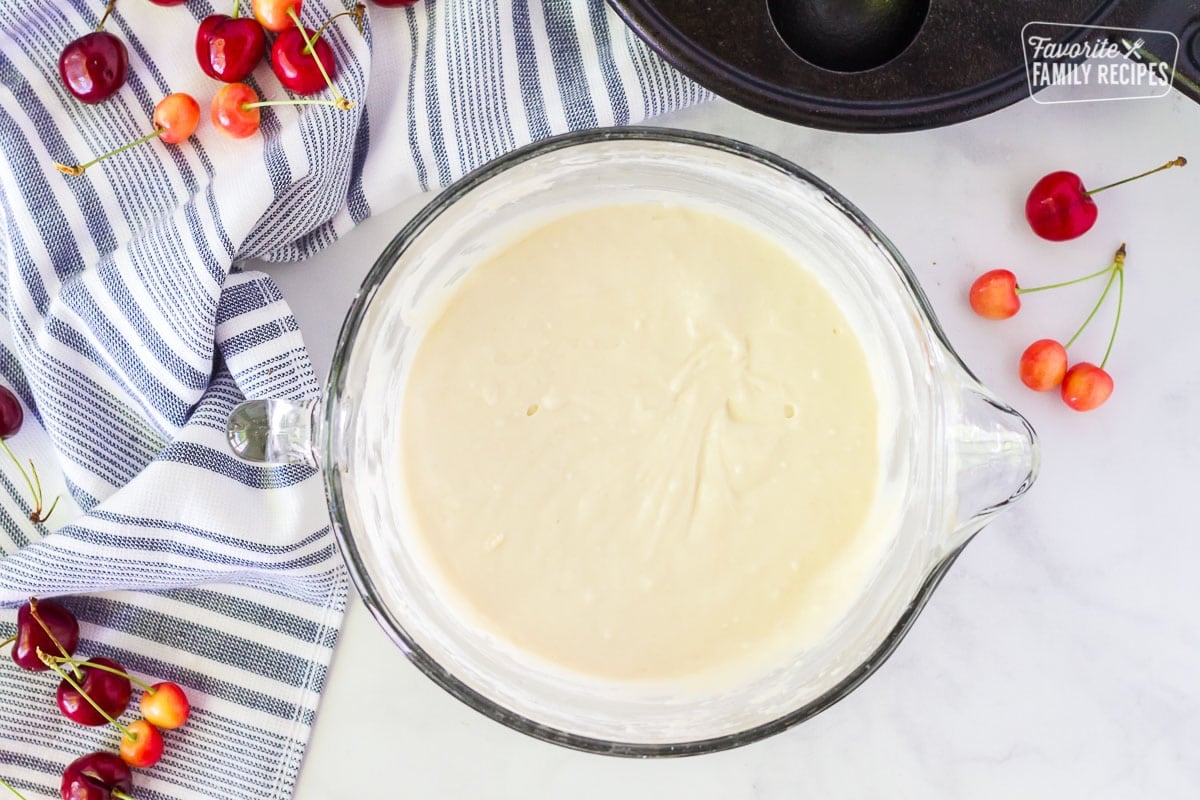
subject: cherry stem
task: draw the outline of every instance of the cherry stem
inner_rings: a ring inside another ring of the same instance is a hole
[[[95,663],[86,664],[89,669],[96,669],[120,676],[128,679],[141,688],[147,693],[153,695],[156,691],[153,687],[143,682],[127,672],[106,665]],[[81,660],[70,657],[48,656],[57,663],[67,663],[77,667],[85,662]]]
[[[55,166],[57,170],[65,174],[75,176],[82,175],[85,170],[101,161],[130,149],[160,136],[165,132],[164,128],[158,127],[151,133],[80,165],[66,165],[56,162]]]
[[[36,489],[36,495],[40,500],[43,496],[43,491],[37,471],[32,459],[29,460],[29,465]]]
[[[1118,297],[1116,313],[1110,339],[1103,358],[1100,365],[1101,370],[1105,367],[1111,353],[1120,322],[1123,303],[1124,277],[1124,271],[1123,266],[1117,267],[1118,281]]]
[[[315,44],[315,39],[310,38],[306,30],[295,11],[294,7],[288,6],[287,13],[296,25],[306,45],[305,52],[310,53],[335,99],[334,105],[342,110],[347,110],[354,105],[343,97],[332,81],[322,61],[313,51]]]
[[[1102,306],[1119,272],[1123,271],[1123,265],[1125,257],[1125,246],[1123,243],[1115,255],[1114,260],[1108,269],[1112,271],[1105,288],[1089,314],[1080,327],[1066,343],[1063,349],[1069,349],[1087,327]]]
[[[1175,159],[1155,168],[1131,177],[1102,186],[1098,188],[1082,193],[1087,197],[1106,190],[1147,176],[1173,167],[1182,167],[1187,165],[1187,158],[1180,156]]]
[[[44,495],[39,476],[35,465],[30,458],[29,464],[36,487],[36,508],[30,515],[30,521],[36,524],[40,524],[46,522],[53,513],[61,496],[57,496],[48,510],[42,513],[42,503],[44,499]]]
[[[41,617],[36,606],[36,598],[29,598],[30,614],[43,630],[51,641],[59,650],[63,656],[69,658],[70,654],[53,633]],[[82,678],[78,668],[73,666],[73,671],[77,678]],[[41,652],[40,647],[38,650],[39,656],[44,661],[43,656],[50,655]],[[51,654],[49,657],[54,658]]]
[[[361,36],[363,32],[363,17],[367,7],[362,3],[357,3],[354,9],[348,10],[335,14],[328,18],[314,34],[312,43],[306,45],[301,52],[307,55],[312,55],[316,40],[320,38],[326,28],[338,18],[344,16],[350,15],[354,17],[356,27]]]
[[[56,497],[50,508],[43,513],[44,494],[36,468],[32,460],[28,460],[32,475],[32,479],[4,440],[0,438],[0,444],[9,456],[17,466],[30,492],[34,507],[29,516],[30,521],[36,524],[40,524],[46,522],[52,514],[56,507],[60,497]]]
[[[240,4],[240,0],[234,0],[231,18],[235,19],[239,18]]]
[[[43,496],[40,483],[36,473],[32,460],[30,460],[30,468],[34,470],[34,478],[30,478],[24,467],[3,438],[0,438],[0,445],[17,467],[31,495],[33,502],[34,508],[29,517],[30,521],[39,524],[46,521],[55,506],[51,507],[50,512],[43,514],[42,509]],[[56,498],[55,505],[57,504],[58,498]]]
[[[1113,269],[1112,264],[1098,271],[1072,280],[1052,284],[1029,288],[1018,287],[1014,290],[1018,295],[1060,288],[1084,282],[1106,274]]]
[[[14,795],[21,800],[26,800],[25,796],[21,794],[18,790],[2,778],[0,778],[0,785],[7,789]]]
[[[137,735],[115,719],[84,691],[81,685],[57,665],[54,661],[54,656],[42,653],[42,661],[74,689],[106,720],[114,726],[126,737],[137,742]]]
[[[95,30],[100,32],[103,28],[108,18],[115,8],[116,0],[109,0],[104,12]]]
[[[322,105],[339,107],[337,101],[326,99],[319,100],[313,99],[289,99],[287,100],[273,100],[241,103],[241,110],[247,110],[260,107],[300,105]]]
[[[50,507],[44,513],[38,514],[31,514],[30,520],[36,524],[40,524],[46,522],[53,513],[57,505],[62,496],[56,496]]]
[[[118,800],[135,800],[134,797],[118,789],[114,788],[110,790],[110,796]]]
[[[3,647],[13,643],[18,638],[16,634],[6,639],[0,643],[0,647]]]

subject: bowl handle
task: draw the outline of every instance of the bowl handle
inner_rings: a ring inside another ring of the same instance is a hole
[[[236,456],[251,462],[275,464],[306,464],[315,467],[317,462],[314,449],[315,415],[319,406],[317,397],[301,401],[274,399],[260,399],[245,401],[234,408],[227,424],[226,435],[231,449]]]

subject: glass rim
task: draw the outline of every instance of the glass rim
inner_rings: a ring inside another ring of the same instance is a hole
[[[375,294],[409,246],[442,213],[470,192],[517,165],[570,147],[617,141],[669,142],[712,149],[748,159],[817,188],[890,256],[933,333],[953,360],[974,380],[973,375],[950,345],[924,293],[903,256],[858,208],[818,177],[786,159],[752,145],[719,136],[677,129],[634,126],[569,133],[526,145],[473,170],[434,197],[395,236],[372,265],[346,316],[334,350],[324,401],[324,430],[319,447],[333,532],[355,588],[377,623],[415,666],[443,690],[476,711],[512,729],[541,740],[583,752],[630,757],[673,757],[703,754],[739,747],[771,736],[810,719],[844,698],[874,673],[898,646],[969,539],[933,564],[910,602],[880,644],[840,681],[815,698],[773,720],[732,733],[693,741],[654,743],[609,740],[577,734],[535,721],[504,706],[463,682],[429,654],[416,641],[381,599],[352,531],[344,507],[345,500],[340,471],[336,467],[333,425],[345,380],[345,366]]]

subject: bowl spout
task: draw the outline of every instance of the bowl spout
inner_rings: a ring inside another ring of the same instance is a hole
[[[951,411],[948,430],[949,436],[950,474],[953,478],[956,504],[955,521],[946,545],[947,552],[957,548],[981,529],[998,513],[1021,497],[1033,484],[1039,470],[1040,450],[1035,431],[1027,420],[972,378],[964,375],[959,387],[957,408]]]

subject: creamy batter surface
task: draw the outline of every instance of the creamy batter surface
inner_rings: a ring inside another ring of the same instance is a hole
[[[415,535],[447,591],[475,622],[527,652],[568,670],[609,679],[670,679],[697,675],[804,646],[829,632],[859,593],[879,544],[865,524],[878,487],[877,400],[865,352],[838,305],[814,276],[768,238],[715,214],[679,207],[622,204],[578,212],[551,222],[481,263],[459,283],[418,347],[402,406],[402,466]]]

